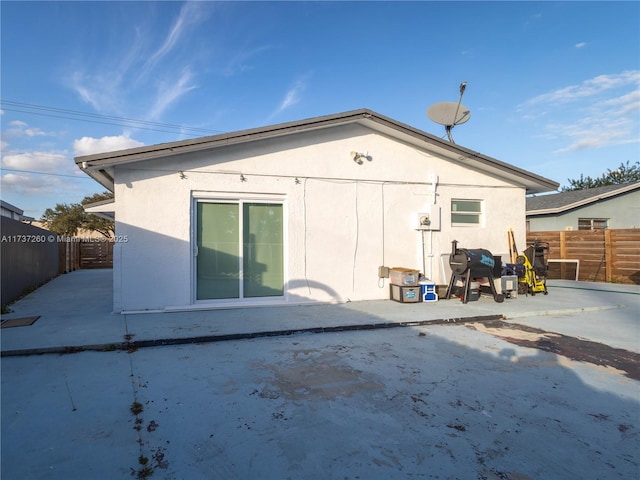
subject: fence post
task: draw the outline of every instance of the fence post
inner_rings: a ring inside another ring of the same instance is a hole
[[[605,255],[605,282],[612,283],[613,271],[613,254],[612,241],[611,237],[612,235],[612,231],[606,228],[604,231]]]
[[[80,267],[80,255],[81,247],[80,242],[75,242],[74,269],[79,271]]]
[[[566,235],[566,231],[559,231],[560,254],[560,259],[564,260],[567,258]],[[566,275],[566,265],[563,261],[560,264],[560,279],[564,279]]]
[[[65,260],[64,253],[64,244],[56,240],[58,249],[58,274],[62,274],[65,273],[64,270],[64,264]]]

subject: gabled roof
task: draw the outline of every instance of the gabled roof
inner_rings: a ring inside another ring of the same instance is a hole
[[[420,130],[394,120],[367,109],[361,109],[342,113],[268,126],[210,136],[124,150],[84,156],[75,158],[75,163],[89,175],[108,189],[113,191],[113,168],[122,164],[156,159],[236,144],[246,143],[269,138],[273,138],[348,124],[359,124],[401,141],[440,155],[453,161],[477,170],[500,177],[526,188],[527,193],[538,193],[555,190],[560,186],[554,181],[449,142]]]
[[[569,191],[558,193],[531,197],[527,197],[526,202],[526,215],[529,216],[553,214],[558,214],[602,200],[640,189],[640,182],[623,184],[610,185],[588,189]]]

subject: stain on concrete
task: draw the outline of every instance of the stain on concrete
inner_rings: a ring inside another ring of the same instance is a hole
[[[631,379],[640,380],[640,354],[626,350],[609,346],[601,343],[579,338],[568,336],[562,334],[520,324],[498,320],[490,320],[490,321],[467,324],[467,327],[488,333],[518,346],[534,348],[564,356],[572,360],[590,363],[596,365],[615,369]]]
[[[288,400],[302,400],[321,401],[332,400],[338,397],[350,397],[358,393],[384,390],[384,384],[376,379],[371,375],[352,367],[335,352],[321,352],[316,350],[292,351],[292,364],[286,362],[268,365],[266,364],[258,365],[272,370],[273,376],[262,389],[259,394],[261,398],[284,398]]]

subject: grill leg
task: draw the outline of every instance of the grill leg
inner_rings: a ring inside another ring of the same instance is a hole
[[[493,297],[496,302],[501,303],[504,301],[504,295],[502,294],[498,294],[498,293],[495,287],[494,278],[491,272],[489,272],[489,277],[488,277],[490,285],[490,287]]]
[[[466,273],[465,278],[464,285],[464,289],[463,304],[466,304],[468,301],[469,292],[470,288],[470,279],[471,269],[469,268]]]
[[[452,293],[452,289],[455,282],[456,275],[452,273],[450,280],[445,297],[446,300],[450,299]]]

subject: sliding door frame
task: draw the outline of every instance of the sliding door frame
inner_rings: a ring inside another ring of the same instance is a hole
[[[210,192],[192,192],[191,209],[191,290],[192,304],[200,306],[208,305],[213,306],[248,306],[255,305],[282,304],[287,302],[288,264],[288,212],[286,196],[281,194],[257,194]],[[197,217],[198,203],[225,203],[238,205],[239,213],[239,272],[243,272],[243,257],[244,253],[243,240],[243,210],[244,204],[278,204],[282,206],[282,241],[283,295],[256,297],[244,297],[244,280],[241,274],[239,280],[239,298],[213,299],[198,299],[197,282],[198,273],[197,269],[198,261],[197,253],[198,249],[198,241],[197,234],[198,230]]]

